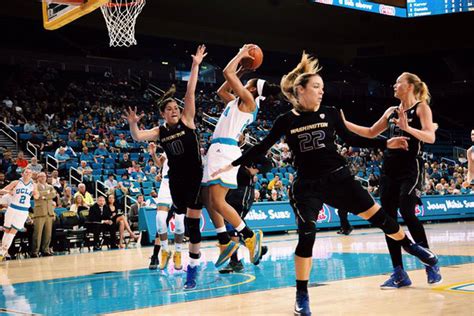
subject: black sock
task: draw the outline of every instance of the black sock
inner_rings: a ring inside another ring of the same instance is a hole
[[[296,285],[297,291],[308,293],[308,280],[296,280]]]
[[[219,244],[223,245],[227,244],[232,240],[227,232],[220,232],[222,233],[217,233],[217,237],[219,241]]]
[[[248,228],[248,226],[245,226],[239,233],[241,234],[244,239],[250,238],[253,237],[254,233],[253,231]]]
[[[161,247],[161,245],[156,245],[155,243],[154,247],[153,252],[152,258],[153,257],[157,258]]]
[[[201,255],[200,253],[193,253],[189,252],[189,257],[193,259],[199,259]]]
[[[232,255],[230,260],[233,262],[237,262],[236,263],[239,261],[238,258],[238,251],[235,251]]]
[[[414,243],[405,235],[404,239],[403,239],[399,241],[398,241],[401,246],[404,247],[408,247]]]

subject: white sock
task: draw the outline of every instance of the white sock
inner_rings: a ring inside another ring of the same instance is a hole
[[[175,247],[176,252],[182,252],[182,243],[177,243],[176,242]]]
[[[244,221],[240,221],[242,222],[236,227],[234,228],[238,231],[236,232],[241,232],[246,226],[246,225]]]
[[[2,239],[2,246],[0,251],[0,255],[5,256],[5,255],[8,251],[15,236],[15,234],[7,233],[5,232]]]
[[[189,258],[189,266],[194,267],[199,265],[200,261],[200,259],[197,259]]]
[[[161,246],[162,250],[168,251],[169,250],[168,241],[169,240],[161,240]]]
[[[226,228],[227,227],[224,226],[216,228],[216,233],[222,233],[226,232]]]

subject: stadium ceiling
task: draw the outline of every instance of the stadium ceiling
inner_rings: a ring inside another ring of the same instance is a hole
[[[246,42],[257,43],[266,49],[285,52],[296,52],[304,49],[315,52],[322,56],[330,56],[345,60],[357,57],[411,53],[423,53],[445,49],[472,49],[474,41],[470,40],[468,34],[474,27],[474,12],[421,18],[409,20],[312,3],[306,0],[180,0],[149,0],[138,19],[136,29],[138,33],[155,36],[233,46],[238,46]],[[0,17],[19,17],[41,21],[40,3],[36,0],[5,1]],[[65,27],[83,26],[100,29],[106,32],[105,24],[99,10]]]

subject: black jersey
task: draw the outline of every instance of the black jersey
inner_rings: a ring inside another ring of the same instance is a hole
[[[388,120],[388,128],[389,138],[400,136],[404,136],[409,138],[408,143],[408,151],[400,149],[387,149],[385,153],[385,164],[396,164],[409,163],[415,161],[415,158],[420,157],[422,153],[423,147],[423,142],[418,139],[410,134],[400,129],[395,123],[395,119],[398,119],[398,115],[397,111],[393,111]],[[418,105],[421,103],[419,102],[412,107],[406,111],[408,123],[412,128],[418,129],[422,128],[420,119],[416,112]]]
[[[198,135],[195,129],[188,128],[180,119],[179,122],[174,126],[170,127],[165,124],[159,127],[159,140],[167,156],[170,174],[176,173],[187,172],[196,168],[202,168],[202,164],[200,152],[199,139]]]
[[[238,159],[232,163],[235,166],[254,159],[259,153],[266,152],[281,136],[285,135],[289,146],[292,151],[295,158],[294,162],[297,172],[298,177],[309,179],[318,178],[346,165],[346,161],[337,151],[336,138],[336,134],[343,139],[343,141],[350,145],[360,147],[367,147],[386,148],[386,140],[380,139],[369,139],[355,135],[347,129],[338,110],[333,107],[322,106],[315,112],[299,112],[294,109],[286,113],[279,116],[275,121],[273,127],[268,135],[262,142],[251,149]]]
[[[252,186],[254,185],[253,176],[250,175],[246,168],[247,167],[252,167],[258,169],[260,174],[264,174],[270,171],[272,167],[271,161],[267,158],[264,153],[253,159],[253,163],[240,166],[238,171],[237,178],[238,187]],[[243,152],[248,150],[254,146],[247,143],[240,147]]]

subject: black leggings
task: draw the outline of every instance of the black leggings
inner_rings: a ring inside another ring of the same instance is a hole
[[[380,185],[380,190],[381,204],[386,213],[392,218],[397,219],[397,211],[398,209],[414,241],[424,247],[429,248],[427,239],[423,225],[415,214],[415,209],[417,204],[422,204],[419,197],[421,185],[419,178],[411,177],[393,177],[382,174]],[[398,266],[403,267],[401,248],[400,244],[386,236],[387,245],[391,256],[392,262],[394,268]]]

